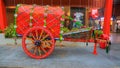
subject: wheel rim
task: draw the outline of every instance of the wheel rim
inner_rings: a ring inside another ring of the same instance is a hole
[[[48,57],[53,51],[55,46],[54,45],[54,38],[50,32],[46,29],[43,27],[32,27],[34,28],[30,28],[24,35],[22,41],[22,46],[25,53],[29,56],[36,59],[42,59]]]

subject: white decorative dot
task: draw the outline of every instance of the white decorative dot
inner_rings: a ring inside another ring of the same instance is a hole
[[[60,26],[60,27],[64,27],[61,23]]]
[[[49,6],[50,5],[46,5],[47,9]]]
[[[61,21],[65,21],[65,19],[63,18],[61,18]]]
[[[33,4],[33,6],[36,6],[36,4]]]
[[[46,20],[44,20],[44,23],[46,23]]]
[[[30,12],[33,13],[35,11],[33,10]]]
[[[30,15],[30,19],[33,19],[32,15],[31,17]]]
[[[49,5],[46,5],[46,9],[50,8],[49,7]]]
[[[46,13],[44,13],[44,15],[46,18],[48,14]]]
[[[61,8],[64,10],[64,9],[63,5]]]
[[[32,23],[28,24],[31,26],[32,26]]]
[[[14,28],[17,28],[16,24],[15,26],[14,24]]]
[[[16,17],[19,15],[15,14],[13,15]]]
[[[21,4],[16,5],[19,7],[20,5]]]
[[[46,29],[46,26],[42,26],[45,27]]]
[[[47,10],[46,6],[45,9],[46,10]]]
[[[62,34],[63,34],[63,31],[59,32]]]

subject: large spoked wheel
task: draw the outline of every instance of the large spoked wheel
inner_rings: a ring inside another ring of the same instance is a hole
[[[50,32],[50,31],[43,27],[32,27],[34,28],[30,28],[24,35],[22,39],[22,46],[25,53],[29,56],[36,59],[42,59],[48,57],[53,51],[55,46],[54,42],[54,38]]]

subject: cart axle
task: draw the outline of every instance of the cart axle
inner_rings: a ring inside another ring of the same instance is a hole
[[[40,40],[36,40],[34,44],[37,46],[40,46],[41,45],[41,41]]]

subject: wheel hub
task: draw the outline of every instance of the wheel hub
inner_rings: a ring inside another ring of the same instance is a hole
[[[41,41],[40,40],[36,40],[34,44],[37,46],[40,46],[41,45]]]

